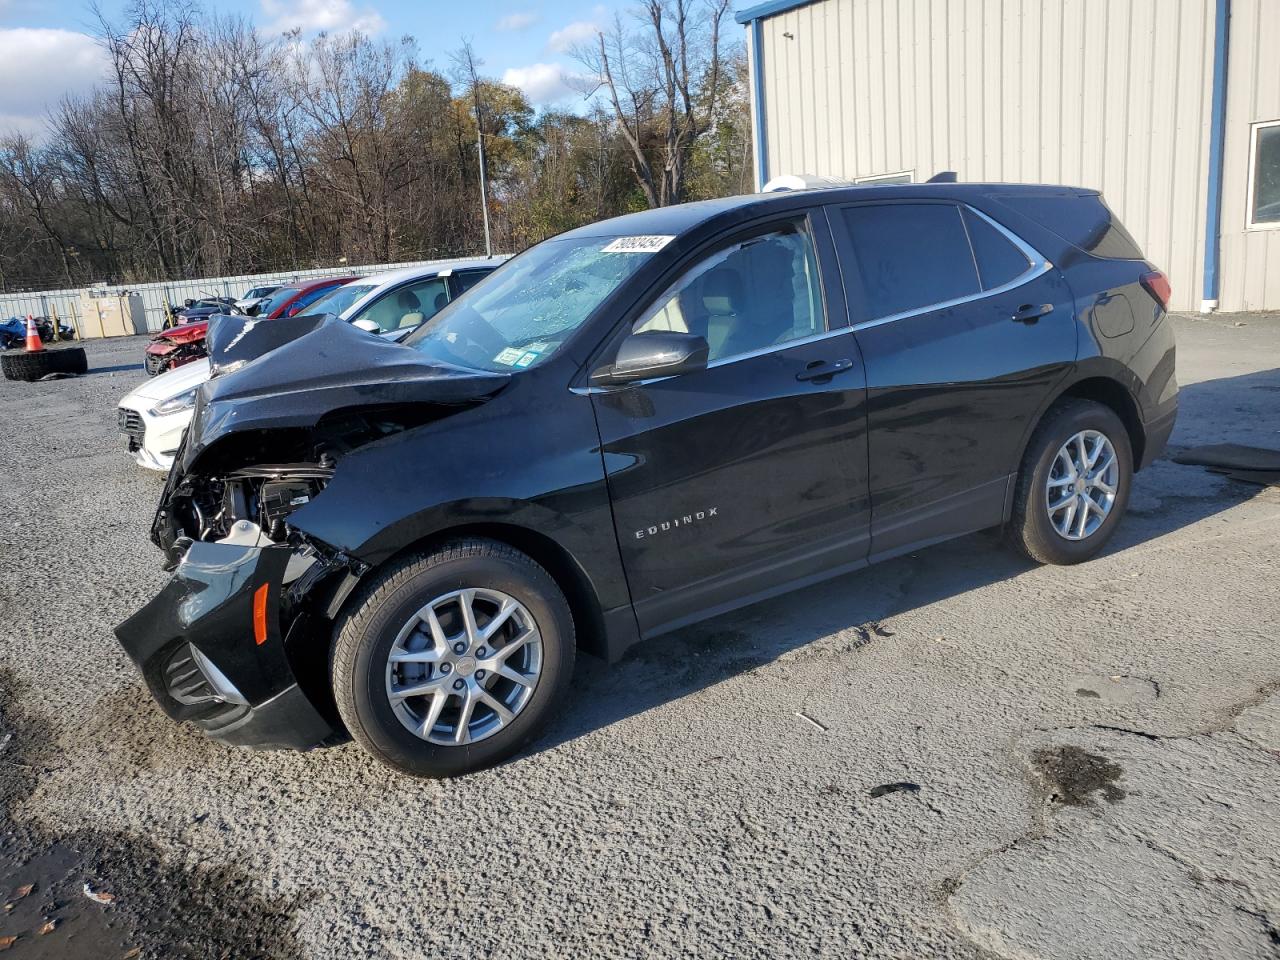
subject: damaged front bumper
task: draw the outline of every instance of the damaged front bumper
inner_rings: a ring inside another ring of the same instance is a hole
[[[281,605],[287,590],[314,572],[317,561],[284,544],[250,546],[225,543],[193,542],[179,560],[172,579],[155,599],[119,626],[115,632],[129,657],[136,663],[161,709],[175,721],[191,721],[212,737],[229,744],[266,748],[304,749],[317,745],[334,731],[334,724],[303,690],[290,662],[286,642],[295,639],[282,635]],[[306,627],[306,616],[294,617],[290,629]]]

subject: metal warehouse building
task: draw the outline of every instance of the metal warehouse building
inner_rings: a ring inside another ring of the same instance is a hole
[[[815,174],[859,180],[924,180],[942,170],[956,170],[961,180],[1058,183],[1099,188],[1151,260],[1171,275],[1174,309],[1280,310],[1280,0],[775,0],[742,10],[736,18],[748,27],[757,186],[779,174]]]

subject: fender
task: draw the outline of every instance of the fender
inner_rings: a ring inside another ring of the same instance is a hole
[[[407,548],[452,529],[501,526],[530,533],[552,543],[584,571],[590,571],[590,584],[603,611],[630,606],[590,397],[565,392],[552,421],[540,400],[536,372],[517,379],[486,402],[458,410],[433,422],[386,437],[341,456],[325,492],[290,515],[290,526],[374,568]]]

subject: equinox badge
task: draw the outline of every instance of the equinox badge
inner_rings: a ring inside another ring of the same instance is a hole
[[[635,539],[643,539],[682,526],[686,526],[718,515],[718,507],[711,507],[704,511],[699,511],[645,528],[635,530]]]

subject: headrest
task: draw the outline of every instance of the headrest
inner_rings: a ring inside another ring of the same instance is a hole
[[[700,291],[703,307],[712,314],[730,314],[738,311],[743,299],[743,288],[741,279],[736,270],[722,265],[707,272],[700,280]]]

